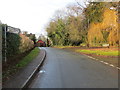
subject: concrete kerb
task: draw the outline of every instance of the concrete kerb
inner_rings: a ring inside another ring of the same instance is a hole
[[[22,86],[21,88],[22,90],[26,88],[28,88],[28,87],[30,83],[34,78],[35,76],[39,71],[39,70],[43,63],[45,59],[46,55],[46,51],[43,49],[41,50],[44,50],[44,54],[42,59],[40,63],[35,69],[33,72],[28,78]]]

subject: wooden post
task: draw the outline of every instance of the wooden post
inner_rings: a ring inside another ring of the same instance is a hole
[[[6,56],[7,51],[6,48],[7,50],[6,43],[7,43],[6,40],[6,35],[7,29],[7,25],[5,25],[5,30],[4,28],[5,32],[5,35],[4,33],[5,36],[4,35],[5,38],[5,63],[7,61]]]

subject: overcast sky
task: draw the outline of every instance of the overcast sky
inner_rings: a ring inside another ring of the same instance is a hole
[[[0,21],[1,19],[2,23],[7,24],[14,27],[19,28],[23,31],[28,31],[29,33],[33,33],[37,35],[44,34],[45,34],[45,30],[44,28],[46,24],[47,24],[54,14],[54,13],[56,10],[64,8],[65,6],[71,3],[75,3],[75,0],[0,0]]]

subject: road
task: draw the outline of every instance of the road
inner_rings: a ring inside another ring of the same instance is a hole
[[[99,62],[95,61],[91,59],[86,56],[72,52],[69,51],[69,52],[65,50],[53,48],[47,47],[43,49],[45,49],[47,53],[46,58],[44,64],[39,73],[38,73],[33,81],[29,87],[32,88],[118,88],[118,71],[117,69],[103,64]]]

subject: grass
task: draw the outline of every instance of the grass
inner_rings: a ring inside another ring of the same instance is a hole
[[[118,66],[118,55],[120,55],[120,51],[118,47],[104,48],[94,48],[80,47],[78,45],[76,49],[76,47],[64,46],[59,46],[62,50],[63,48],[67,50],[69,50],[75,52],[87,54],[89,57],[89,55],[93,57],[94,58],[98,59],[99,61],[103,61],[109,63],[109,64],[113,64],[114,66]],[[58,47],[57,45],[56,47]]]
[[[119,54],[120,52],[116,51],[110,51],[98,50],[76,50],[76,52],[81,52],[87,54],[93,54],[98,55],[111,56],[118,56],[118,52]]]
[[[67,48],[78,47],[80,46],[53,46],[54,48],[58,48],[62,49]]]
[[[63,48],[68,49],[72,49],[73,48],[75,52],[79,52],[87,54],[92,54],[97,55],[101,56],[99,55],[104,56],[118,56],[120,52],[119,50],[118,52],[118,48],[105,48],[91,49],[87,48],[89,49],[76,49],[75,51],[75,47],[81,47],[79,46],[53,46],[56,48],[65,49]]]
[[[24,67],[25,66],[30,62],[39,54],[40,51],[37,47],[34,49],[26,56],[15,66],[19,67]]]
[[[2,77],[4,81],[11,76],[17,72],[18,72],[19,69],[24,67],[28,64],[38,55],[40,51],[39,48],[37,48],[37,47],[33,49],[28,55],[24,57],[15,65],[11,67],[8,67],[7,71],[3,72]]]

